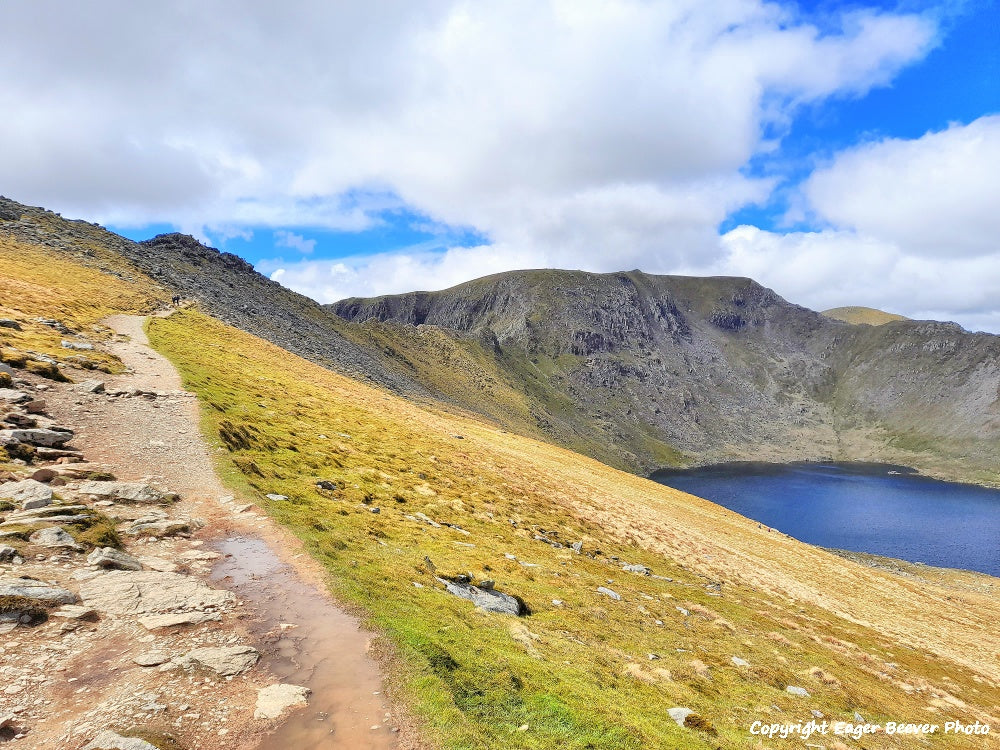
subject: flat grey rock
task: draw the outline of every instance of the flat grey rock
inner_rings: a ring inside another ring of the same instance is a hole
[[[258,690],[254,719],[275,719],[279,717],[289,709],[296,706],[308,704],[310,689],[302,686],[287,684],[274,684]]]
[[[24,444],[51,448],[59,447],[73,439],[73,433],[69,431],[57,430],[42,428],[34,429],[10,429],[0,430],[0,438],[8,438]]]
[[[63,548],[72,549],[76,551],[82,551],[83,547],[75,542],[73,537],[60,527],[52,527],[39,530],[30,535],[29,542],[49,548]]]
[[[805,689],[801,687],[797,686],[792,686],[790,685],[786,687],[785,692],[792,695],[800,697],[810,697],[810,693]]]
[[[484,588],[465,583],[451,581],[438,578],[444,584],[448,592],[456,596],[472,601],[477,608],[486,612],[519,616],[522,612],[522,604],[514,597],[491,588]]]
[[[227,646],[223,647],[207,647],[194,649],[176,661],[183,666],[188,667],[196,665],[201,665],[210,669],[221,676],[234,676],[247,671],[255,665],[259,658],[259,651],[249,646]]]
[[[175,573],[152,571],[111,571],[81,585],[80,595],[84,603],[106,613],[126,615],[172,614],[210,609],[222,609],[230,607],[235,601],[235,596],[231,593],[210,588],[191,577]]]
[[[74,386],[72,390],[83,393],[103,393],[105,390],[105,383],[99,380],[91,379],[79,383]]]
[[[126,553],[110,547],[103,547],[105,548],[95,549],[87,558],[88,564],[98,567],[137,571],[142,570],[144,565],[136,558]]]
[[[110,730],[103,730],[95,736],[91,742],[82,748],[82,750],[158,750],[155,746],[139,738],[121,736],[115,732]]]
[[[47,506],[53,502],[53,491],[49,486],[33,479],[26,479],[18,482],[10,482],[0,485],[0,499],[6,499],[21,505],[22,509],[33,509]]]
[[[156,614],[139,616],[137,619],[140,625],[150,631],[171,627],[196,625],[206,622],[221,620],[221,615],[216,612],[192,611],[180,613]]]
[[[606,587],[602,586],[597,588],[597,592],[609,597],[614,600],[619,601],[621,600],[621,595],[614,591]]]
[[[139,482],[97,481],[86,481],[81,484],[79,488],[80,493],[99,500],[109,500],[122,503],[155,504],[170,502],[176,499],[177,495],[159,490],[151,485]]]
[[[50,606],[74,604],[79,600],[76,594],[64,589],[30,578],[6,578],[0,578],[0,598],[7,598],[23,600],[29,604]]]
[[[133,657],[133,661],[140,666],[147,667],[157,666],[170,661],[170,655],[164,651],[155,650],[138,655]]]

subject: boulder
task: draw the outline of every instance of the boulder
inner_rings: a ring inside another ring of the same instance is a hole
[[[73,432],[66,430],[59,430],[44,428],[36,428],[34,429],[10,429],[0,430],[0,439],[7,438],[25,444],[50,448],[59,447],[73,439]]]
[[[49,468],[42,468],[35,471],[30,478],[37,482],[44,483],[48,483],[55,479],[57,475],[55,471]]]
[[[792,686],[790,685],[786,687],[785,692],[792,695],[800,697],[810,697],[810,693],[805,689],[801,687],[797,686]]]
[[[622,570],[626,572],[630,572],[642,575],[650,575],[651,571],[648,567],[640,564],[627,564],[622,566]]]
[[[614,600],[619,601],[621,600],[621,595],[614,591],[606,587],[602,586],[597,588],[597,592],[609,597]]]
[[[30,578],[10,578],[2,577],[0,581],[0,609],[13,610],[21,606],[35,606],[54,607],[58,605],[73,604],[78,601],[78,597],[70,591]]]
[[[211,621],[221,621],[221,615],[215,612],[191,611],[191,612],[145,615],[137,618],[140,625],[150,631],[170,627],[195,625]]]
[[[57,505],[53,504],[9,513],[0,526],[31,524],[45,522],[73,522],[87,518],[88,516],[79,512],[88,510],[87,506],[81,505]]]
[[[77,551],[83,551],[83,547],[77,543],[73,537],[60,527],[56,526],[39,530],[30,535],[29,542],[41,546],[49,548],[65,548]]]
[[[103,381],[93,379],[80,382],[73,387],[73,390],[83,393],[90,393],[97,394],[105,392],[105,385]]]
[[[81,351],[94,351],[94,345],[89,342],[72,341],[63,339],[61,343],[62,348]]]
[[[232,676],[241,674],[254,666],[259,658],[259,651],[249,646],[226,646],[224,647],[205,647],[192,650],[176,661],[182,666],[187,667],[199,665],[209,668],[221,676]]]
[[[170,661],[170,655],[164,651],[150,651],[133,657],[133,661],[140,666],[147,667],[157,666]]]
[[[672,719],[676,722],[678,726],[683,727],[685,726],[685,721],[689,715],[693,714],[694,710],[682,707],[669,708],[667,712],[671,719]]]
[[[255,719],[275,719],[281,716],[286,710],[295,706],[307,704],[310,689],[302,686],[287,684],[274,684],[258,690],[258,694],[254,716]]]
[[[87,481],[80,484],[79,492],[98,500],[109,500],[122,503],[159,504],[173,501],[177,499],[177,494],[164,492],[150,485],[139,482],[93,481]]]
[[[15,557],[17,553],[16,549],[7,545],[0,545],[0,562],[6,562],[11,560]]]
[[[57,609],[50,613],[51,617],[69,620],[83,620],[94,619],[96,616],[96,611],[90,607],[75,605],[66,605]]]
[[[0,388],[0,403],[17,404],[29,401],[31,398],[30,394],[15,389],[7,388]]]
[[[15,330],[22,330],[19,322],[13,319],[5,318],[0,319],[0,327]]]
[[[151,571],[111,571],[81,585],[80,595],[84,603],[106,613],[129,615],[138,615],[193,612],[209,609],[224,609],[232,606],[236,597],[230,592],[213,589],[188,576],[175,573]]]
[[[22,508],[26,510],[44,507],[50,505],[53,500],[53,492],[51,488],[33,479],[27,479],[17,482],[12,482],[0,485],[0,499],[6,499],[20,504]]]
[[[737,667],[748,667],[750,666],[749,662],[741,658],[736,656],[732,656],[731,659],[732,664]]]
[[[138,571],[143,569],[142,563],[134,557],[126,553],[110,547],[103,547],[105,548],[95,549],[87,558],[88,564],[98,567],[116,569]]]
[[[201,522],[188,518],[156,518],[144,517],[133,522],[122,530],[126,535],[137,536],[165,537],[188,532],[200,527]]]
[[[456,596],[472,601],[477,608],[486,612],[518,616],[522,614],[522,603],[516,598],[491,588],[486,588],[475,586],[469,583],[453,581],[439,578],[438,580],[445,585],[448,592]]]
[[[91,742],[82,748],[82,750],[158,750],[154,745],[139,738],[122,736],[111,730],[103,730],[95,736]]]

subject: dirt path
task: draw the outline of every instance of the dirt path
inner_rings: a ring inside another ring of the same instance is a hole
[[[50,394],[52,414],[78,430],[73,444],[91,460],[109,468],[119,479],[151,481],[181,495],[183,512],[205,520],[205,527],[195,535],[207,550],[216,550],[223,556],[210,573],[215,585],[232,589],[245,603],[240,620],[252,644],[263,653],[258,669],[278,680],[311,688],[308,706],[294,712],[270,734],[261,738],[230,724],[230,745],[243,748],[389,748],[413,744],[408,735],[400,740],[400,723],[384,697],[378,664],[367,652],[374,636],[360,629],[358,621],[338,608],[322,587],[322,570],[302,552],[300,543],[254,508],[242,508],[254,498],[235,498],[220,482],[198,428],[198,405],[193,395],[183,392],[179,375],[170,362],[149,347],[141,317],[115,316],[106,322],[121,336],[109,347],[129,369],[129,373],[107,379],[107,392],[135,390],[160,393],[160,397],[110,398],[64,390]]]

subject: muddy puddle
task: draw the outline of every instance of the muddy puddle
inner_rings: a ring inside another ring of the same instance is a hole
[[[388,707],[382,696],[382,684],[377,664],[367,652],[371,635],[362,631],[356,618],[342,612],[296,575],[290,566],[282,562],[262,539],[250,537],[228,537],[211,546],[223,556],[212,570],[212,580],[231,590],[250,604],[257,617],[250,628],[259,641],[263,664],[280,682],[306,686],[312,690],[308,706],[296,710],[276,731],[262,739],[259,750],[287,750],[294,748],[365,749],[380,750],[398,746]]]

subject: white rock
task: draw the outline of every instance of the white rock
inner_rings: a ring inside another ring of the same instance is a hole
[[[680,727],[684,727],[686,718],[694,712],[693,710],[682,707],[676,707],[668,709],[667,713]]]
[[[80,592],[85,604],[107,613],[129,615],[162,614],[229,608],[235,601],[235,596],[229,592],[212,589],[193,578],[179,574],[154,571],[112,571],[84,584]]]
[[[310,692],[309,688],[290,684],[275,684],[259,689],[254,718],[259,719],[274,719],[279,717],[288,709],[295,706],[307,704]]]
[[[156,504],[175,500],[177,496],[175,494],[162,491],[148,484],[140,482],[91,481],[82,482],[79,488],[80,493],[101,500],[109,500],[125,503]]]
[[[29,538],[29,542],[42,546],[50,548],[67,548],[82,552],[83,547],[75,542],[72,536],[60,527],[52,527],[39,530],[33,533]]]
[[[241,674],[254,666],[259,658],[259,651],[249,646],[228,646],[224,647],[207,647],[194,649],[176,661],[185,667],[200,664],[214,671],[221,676],[231,676]]]
[[[155,746],[139,738],[129,737],[124,737],[111,730],[103,730],[89,743],[81,750],[158,750]]]
[[[26,479],[18,482],[11,482],[0,485],[0,499],[6,499],[20,504],[23,510],[40,508],[50,505],[53,500],[53,491],[49,486],[31,479]]]

